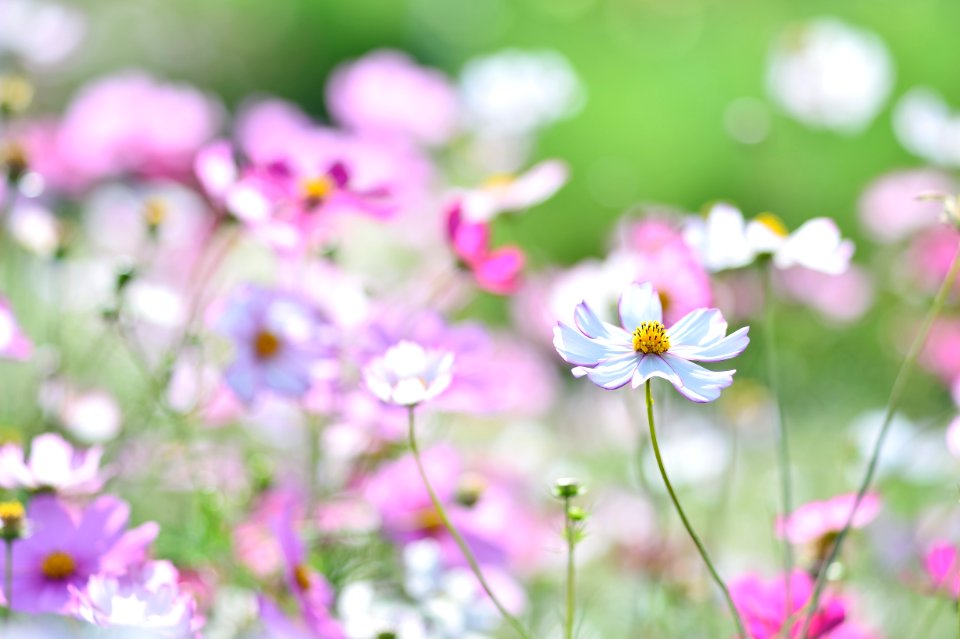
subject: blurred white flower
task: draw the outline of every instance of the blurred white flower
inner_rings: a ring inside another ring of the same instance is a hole
[[[900,99],[894,113],[894,129],[900,143],[910,152],[930,162],[941,165],[960,166],[960,114],[949,107],[941,96],[930,88],[918,87],[911,90]]]
[[[384,355],[371,363],[364,370],[364,377],[367,386],[375,396],[384,402],[403,406],[413,406],[438,396],[451,384],[454,359],[453,353],[434,350],[428,350],[413,342],[402,341],[386,351]]]
[[[578,77],[566,58],[557,52],[548,50],[538,51],[505,50],[491,55],[475,58],[467,63],[461,75],[460,90],[472,126],[487,133],[527,134],[575,114],[584,103],[584,89]]]
[[[891,57],[882,39],[874,33],[852,26],[833,18],[820,18],[810,22],[792,27],[780,36],[775,44],[768,63],[767,82],[771,97],[791,116],[810,126],[821,127],[847,133],[855,133],[866,127],[878,113],[892,89],[894,70]]]
[[[83,15],[74,8],[55,3],[32,0],[0,0],[0,53],[8,52],[19,57],[26,63],[38,66],[52,65],[65,59],[81,43],[86,31],[86,23]]]

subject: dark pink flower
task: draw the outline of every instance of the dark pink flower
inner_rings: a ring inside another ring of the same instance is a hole
[[[475,282],[479,288],[488,292],[501,295],[510,295],[519,288],[521,274],[525,261],[525,255],[518,246],[506,246],[495,249],[491,249],[490,224],[485,222],[470,222],[465,219],[459,203],[454,203],[447,211],[447,236],[456,257],[461,265],[471,273]]]
[[[941,540],[933,543],[924,557],[924,568],[933,588],[937,590],[942,590],[954,598],[960,597],[960,566],[957,562],[958,555],[956,546],[949,542]]]
[[[809,575],[797,569],[789,577],[789,601],[787,580],[780,576],[767,581],[756,575],[751,574],[743,576],[730,584],[731,595],[738,610],[744,621],[750,639],[776,639],[783,636],[781,632],[788,620],[792,622],[789,632],[786,636],[790,639],[798,639],[806,618],[801,613],[812,595],[813,581]],[[822,599],[810,623],[808,639],[866,639],[868,635],[848,621],[848,604],[844,599],[827,593]]]

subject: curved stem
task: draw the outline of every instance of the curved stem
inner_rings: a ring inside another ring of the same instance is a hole
[[[780,372],[776,336],[776,316],[773,289],[773,269],[772,262],[768,262],[764,276],[764,302],[766,313],[764,327],[768,382],[777,407],[777,459],[781,489],[781,514],[785,518],[792,512],[792,484],[790,470],[790,459],[788,433],[781,396]],[[789,615],[788,602],[792,600],[790,592],[791,588],[790,576],[794,566],[794,558],[792,545],[785,535],[782,544],[782,562],[785,591],[785,614]],[[786,625],[779,636],[783,636],[787,629]]]
[[[856,513],[874,478],[882,449],[895,413],[899,406],[907,382],[933,323],[942,310],[960,271],[960,245],[958,250],[926,317],[918,333],[915,337],[894,381],[881,427],[873,448],[866,473],[860,486],[853,506],[843,528],[838,534],[829,555],[818,575],[814,590],[806,609],[807,613],[805,622],[799,637],[807,639],[813,616],[810,612],[816,610],[826,584],[828,569],[836,559],[851,527]]]
[[[416,440],[415,429],[414,406],[409,406],[408,411],[408,421],[409,425],[408,434],[409,444],[421,478],[439,518],[446,529],[453,538],[472,572],[491,601],[503,617],[523,639],[533,639],[532,635],[526,630],[519,620],[508,611],[496,596],[485,578],[475,557],[462,536],[451,521],[430,482],[424,467]]]
[[[664,484],[676,510],[684,526],[695,545],[712,578],[722,593],[731,612],[740,639],[747,639],[747,637],[742,620],[726,585],[718,573],[698,535],[694,530],[681,506],[667,474],[662,458],[657,438],[653,410],[653,401],[651,389],[651,380],[647,380],[645,385],[647,413],[652,447]]]
[[[576,529],[570,515],[570,505],[571,497],[564,497],[565,527],[565,534],[567,542],[567,564],[566,587],[566,613],[564,639],[573,639],[575,607],[575,561],[574,556],[576,541]]]

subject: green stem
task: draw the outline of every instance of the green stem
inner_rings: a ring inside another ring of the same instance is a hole
[[[765,288],[764,302],[766,314],[764,327],[768,382],[777,407],[777,461],[780,478],[781,496],[781,514],[785,518],[792,512],[792,488],[788,434],[781,394],[780,372],[776,336],[776,317],[773,287],[773,269],[772,262],[768,262],[764,276]],[[782,546],[782,562],[786,595],[785,603],[791,601],[790,589],[792,584],[790,578],[794,565],[794,558],[792,546],[788,538],[784,535]],[[786,624],[780,636],[788,630]],[[789,615],[789,610],[784,611]]]
[[[489,598],[505,620],[512,626],[518,635],[524,639],[533,639],[532,635],[526,630],[519,620],[510,613],[496,596],[485,578],[475,557],[460,533],[449,518],[441,502],[437,496],[429,480],[423,464],[417,443],[415,432],[414,406],[410,406],[408,410],[409,426],[408,434],[409,444],[425,488],[436,511],[442,523],[456,543],[474,575]]]
[[[932,325],[942,310],[954,286],[960,267],[960,245],[958,250],[926,317],[918,333],[915,337],[894,381],[881,427],[872,451],[866,473],[857,493],[855,501],[843,529],[839,532],[829,555],[819,572],[812,596],[807,606],[807,616],[800,637],[807,639],[813,616],[812,611],[816,610],[826,584],[829,568],[836,559],[852,525],[855,515],[873,480],[885,440],[895,413],[898,408],[909,377],[915,365]]]
[[[651,389],[651,380],[647,380],[645,388],[646,392],[646,403],[651,443],[659,469],[662,478],[670,498],[684,526],[696,547],[711,576],[724,597],[732,615],[739,639],[748,639],[742,620],[726,585],[718,573],[698,535],[694,530],[681,506],[667,474],[663,461],[657,438],[653,410],[653,401]]]
[[[564,639],[573,639],[575,608],[575,559],[574,555],[576,542],[576,532],[574,523],[570,515],[570,497],[564,497],[565,523],[565,534],[567,542],[567,564],[566,587],[566,613]]]

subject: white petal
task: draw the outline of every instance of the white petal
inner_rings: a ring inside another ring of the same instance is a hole
[[[604,341],[590,339],[579,332],[562,323],[558,323],[554,330],[554,345],[560,355],[566,362],[581,366],[595,366],[600,362],[628,351],[626,346],[620,349],[612,348],[610,344]]]
[[[686,360],[712,362],[725,360],[740,355],[750,342],[748,335],[749,327],[744,327],[726,337],[708,344],[699,345],[687,344],[671,345],[670,352]]]
[[[830,274],[841,274],[847,269],[855,247],[851,241],[842,239],[840,231],[835,222],[828,218],[816,218],[807,221],[788,237],[786,241],[774,256],[774,263],[779,268],[787,268],[791,266],[798,265],[814,270]]]
[[[655,321],[662,321],[662,310],[659,296],[654,292],[653,287],[650,283],[633,283],[626,288],[621,295],[619,302],[619,312],[621,324],[625,330],[631,332],[644,322]]]
[[[675,386],[679,385],[681,381],[679,376],[667,363],[661,356],[653,354],[647,354],[642,359],[632,379],[632,387],[637,388],[649,379],[653,377],[659,377],[668,380]]]
[[[671,345],[671,350],[679,346],[706,345],[722,338],[727,330],[727,324],[719,310],[702,308],[690,312],[679,320],[667,330]]]
[[[620,388],[630,382],[638,365],[640,357],[632,351],[617,357],[603,361],[593,368],[587,371],[588,378],[596,385],[609,390]]]
[[[585,302],[582,302],[575,307],[574,316],[575,323],[580,330],[589,337],[594,338],[602,338],[613,341],[623,341],[626,339],[623,335],[621,329],[601,320]]]
[[[682,384],[674,387],[684,396],[692,401],[702,403],[713,401],[719,398],[721,390],[732,384],[734,371],[711,371],[679,357],[667,353],[663,357],[680,378]]]

